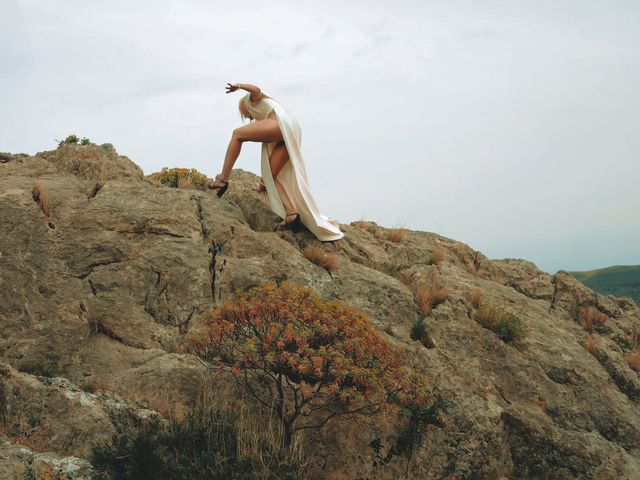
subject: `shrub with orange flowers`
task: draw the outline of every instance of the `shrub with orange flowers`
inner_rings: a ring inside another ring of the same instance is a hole
[[[237,298],[213,309],[200,331],[188,338],[186,349],[217,369],[229,371],[238,384],[263,406],[274,409],[282,425],[284,445],[290,446],[296,432],[306,429],[321,428],[331,419],[339,416],[353,418],[397,411],[403,407],[409,410],[428,401],[426,380],[402,365],[403,353],[375,329],[364,313],[335,300],[324,301],[306,286],[294,287],[284,280],[280,285],[265,284],[242,293],[236,291]]]

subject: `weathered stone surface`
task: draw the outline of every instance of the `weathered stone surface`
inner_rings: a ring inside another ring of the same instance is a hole
[[[37,376],[17,371],[7,364],[0,364],[3,372],[0,385],[3,410],[3,431],[10,437],[36,450],[51,449],[63,455],[87,456],[91,450],[87,438],[107,438],[114,430],[114,426],[132,419],[145,419],[158,413],[145,408],[130,404],[123,400],[110,396],[90,393],[82,390],[65,378]]]
[[[58,475],[67,480],[89,480],[95,477],[95,472],[90,463],[82,458],[67,456],[62,457],[50,452],[33,452],[30,448],[17,444],[13,444],[5,437],[0,436],[0,478],[7,479],[38,478],[53,478]]]
[[[466,244],[430,232],[409,231],[399,244],[388,239],[389,229],[366,220],[341,225],[345,238],[318,246],[339,259],[331,272],[305,259],[304,247],[317,242],[311,233],[273,232],[277,218],[257,189],[259,178],[247,171],[233,170],[229,191],[220,199],[208,192],[157,187],[143,177],[139,167],[108,145],[67,145],[35,156],[0,154],[0,359],[4,443],[0,447],[0,474],[18,465],[38,465],[37,455],[88,458],[88,445],[128,416],[145,409],[186,411],[193,405],[199,384],[208,372],[198,360],[175,352],[175,342],[199,327],[210,308],[234,297],[234,293],[267,282],[289,281],[310,286],[324,299],[339,299],[366,312],[380,331],[407,352],[407,362],[430,379],[432,393],[448,402],[440,414],[441,426],[431,425],[423,443],[412,458],[393,456],[388,464],[377,463],[370,441],[379,437],[385,455],[402,427],[399,419],[377,420],[366,426],[338,420],[304,439],[315,450],[325,479],[421,478],[427,479],[574,478],[640,478],[640,379],[624,358],[640,345],[640,311],[631,300],[596,294],[563,271],[550,276],[525,259],[491,260]],[[470,297],[479,288],[484,302],[498,305],[524,319],[526,338],[507,344],[477,323]],[[425,318],[432,349],[410,339],[411,327],[423,315],[411,289],[436,281],[447,291],[447,298]],[[606,325],[589,335],[579,324],[580,308],[591,307],[609,316]],[[51,204],[48,217],[32,197],[32,184],[38,178]],[[105,393],[88,393],[94,384],[101,384]],[[432,259],[437,249],[445,254],[438,264]],[[228,395],[228,385],[219,384],[220,397]]]

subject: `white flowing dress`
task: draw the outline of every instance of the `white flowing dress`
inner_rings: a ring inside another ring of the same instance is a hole
[[[278,175],[278,179],[299,213],[301,222],[321,241],[331,241],[340,239],[344,237],[344,233],[340,230],[338,221],[329,218],[321,212],[311,193],[301,150],[301,129],[297,119],[283,106],[272,98],[262,98],[253,104],[249,92],[243,98],[246,107],[255,120],[266,119],[274,109],[290,159],[282,168]],[[261,152],[261,175],[266,188],[271,209],[284,220],[286,212],[273,180],[270,167],[269,158],[278,142],[263,142]]]

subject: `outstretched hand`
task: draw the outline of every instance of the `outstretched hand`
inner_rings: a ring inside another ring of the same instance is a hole
[[[225,86],[225,89],[227,89],[226,93],[234,92],[234,91],[238,90],[239,87],[235,84],[232,85],[231,83],[227,82],[227,86]]]

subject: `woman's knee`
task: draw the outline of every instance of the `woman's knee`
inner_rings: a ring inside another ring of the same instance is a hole
[[[237,127],[239,128],[235,128],[232,132],[232,139],[235,140],[240,141],[242,142],[246,140],[246,137],[241,129],[243,127]]]

